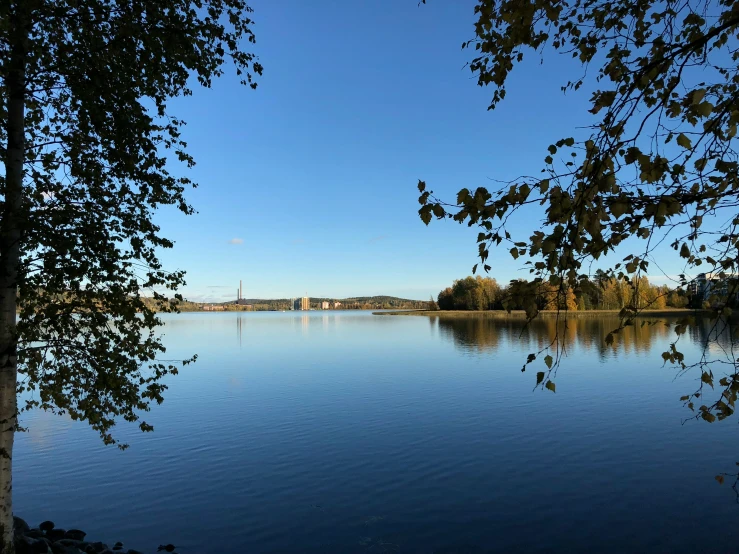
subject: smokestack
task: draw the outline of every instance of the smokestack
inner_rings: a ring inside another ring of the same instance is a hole
[[[243,299],[242,298],[243,289],[242,288],[242,282],[240,279],[239,294],[239,300]]]

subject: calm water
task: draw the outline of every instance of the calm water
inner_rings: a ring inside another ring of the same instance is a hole
[[[664,325],[630,330],[616,347],[603,348],[601,338],[614,322],[584,319],[568,330],[569,354],[556,380],[557,392],[532,391],[536,368],[520,373],[526,354],[550,339],[553,326],[542,323],[522,335],[517,324],[487,320],[438,320],[419,317],[382,317],[364,313],[210,313],[184,314],[166,317],[167,357],[185,357],[198,352],[200,361],[169,381],[168,399],[145,418],[157,428],[148,435],[120,426],[117,434],[132,445],[125,453],[103,445],[85,425],[37,411],[24,417],[30,432],[17,437],[15,487],[16,512],[34,524],[49,517],[62,527],[80,526],[95,540],[123,541],[127,547],[153,552],[161,542],[175,542],[184,554],[255,552],[440,553],[525,552],[735,552],[739,533],[739,506],[729,485],[719,486],[712,476],[732,469],[739,458],[736,417],[720,424],[680,423],[686,414],[678,399],[695,388],[694,375],[675,380],[675,371],[661,366],[660,354],[673,335]],[[682,346],[690,355],[701,335],[696,332]]]

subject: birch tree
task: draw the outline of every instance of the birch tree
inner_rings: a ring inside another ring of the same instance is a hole
[[[159,322],[155,310],[175,309],[162,292],[174,293],[185,280],[182,271],[167,272],[157,259],[157,250],[173,246],[151,219],[158,206],[171,205],[188,215],[194,211],[183,195],[193,183],[183,174],[194,162],[181,135],[183,121],[167,110],[170,98],[191,94],[191,86],[207,87],[229,67],[252,89],[263,69],[253,54],[243,48],[254,42],[250,8],[241,0],[7,0],[0,2],[0,152],[5,173],[0,176],[0,510],[0,554],[14,552],[12,530],[12,449],[19,413],[34,406],[88,422],[108,445],[118,443],[111,431],[117,420],[136,422],[144,432],[153,428],[141,418],[151,404],[163,402],[163,377],[177,372],[178,363],[159,361],[164,348],[155,330]],[[147,293],[155,299],[155,307],[141,300]]]

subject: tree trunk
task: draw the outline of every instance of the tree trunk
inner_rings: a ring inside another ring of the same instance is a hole
[[[11,49],[3,77],[5,81],[7,96],[7,146],[5,160],[5,174],[4,207],[0,224],[0,554],[14,554],[12,500],[12,455],[14,435],[17,421],[17,400],[16,396],[18,339],[16,331],[16,312],[21,246],[22,207],[25,136],[24,118],[25,100],[25,74],[27,31],[23,0],[11,6],[9,36]]]

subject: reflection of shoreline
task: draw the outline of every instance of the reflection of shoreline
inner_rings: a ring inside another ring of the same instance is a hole
[[[570,349],[595,350],[602,356],[608,353],[651,352],[656,346],[663,351],[675,337],[674,322],[667,319],[643,320],[622,329],[616,333],[612,344],[606,344],[606,336],[619,327],[618,317],[584,318],[559,321],[553,318],[538,319],[526,325],[524,320],[489,317],[454,317],[450,318],[431,316],[429,320],[432,332],[438,331],[441,336],[453,342],[456,348],[468,352],[494,352],[501,348],[508,348],[514,343],[533,352],[558,343],[561,348]],[[705,343],[712,322],[700,319],[690,326],[687,335],[691,343],[697,345]],[[726,331],[719,339],[719,343],[729,344],[730,331]]]

